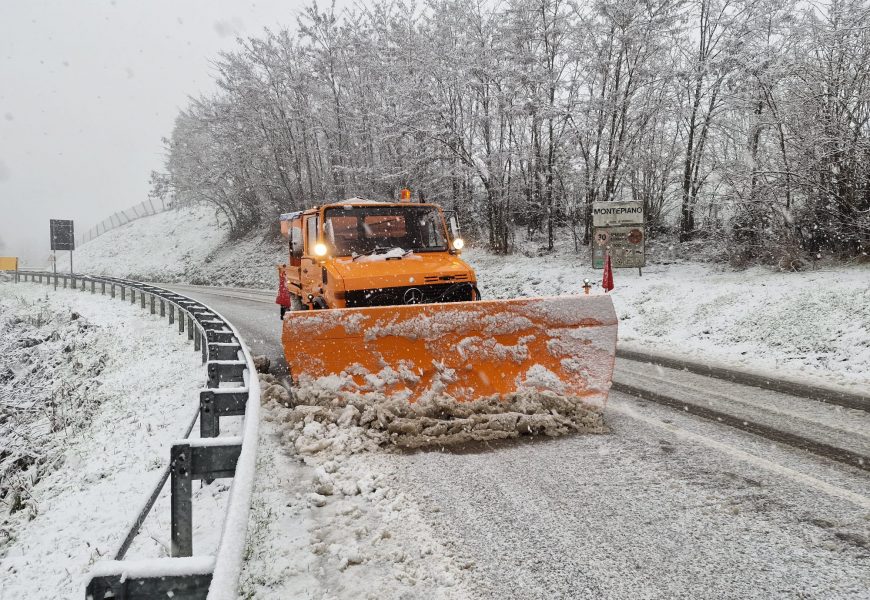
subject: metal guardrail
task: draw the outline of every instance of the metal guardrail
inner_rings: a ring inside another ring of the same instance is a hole
[[[13,280],[45,284],[106,295],[140,306],[164,317],[191,341],[207,366],[207,381],[199,396],[199,408],[181,440],[173,444],[163,475],[135,519],[115,555],[115,560],[98,563],[91,572],[85,593],[88,600],[131,600],[173,597],[187,599],[223,600],[237,597],[255,474],[260,396],[260,387],[252,356],[232,324],[205,304],[162,288],[124,279],[32,271],[17,271]],[[218,549],[214,556],[193,556],[192,513],[192,481],[199,479],[207,483],[220,478],[233,478]],[[171,486],[171,558],[125,560],[126,553],[168,479]],[[244,416],[243,433],[237,437],[220,437],[220,417]],[[200,438],[192,439],[188,436],[198,420]]]

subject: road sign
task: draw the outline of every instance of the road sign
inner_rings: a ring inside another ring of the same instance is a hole
[[[73,224],[73,220],[64,220],[50,219],[51,250],[66,250],[70,251],[74,250],[75,245]]]
[[[611,202],[594,202],[592,210],[593,223],[593,227],[611,227],[632,224],[644,224],[643,202],[639,201],[613,201]]]
[[[594,233],[593,256],[593,268],[599,269],[603,268],[606,254],[610,253],[612,268],[640,268],[645,266],[645,250],[643,224],[633,226],[596,228]]]
[[[18,267],[18,257],[0,257],[0,271],[16,271]]]
[[[604,268],[605,258],[609,253],[612,268],[640,268],[645,266],[645,243],[643,201],[622,201],[620,202],[595,202],[592,209],[593,225],[593,268],[600,269]]]

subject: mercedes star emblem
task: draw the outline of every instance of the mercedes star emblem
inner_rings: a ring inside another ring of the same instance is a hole
[[[405,304],[417,304],[423,302],[423,293],[420,289],[416,288],[409,288],[404,294],[403,299]]]

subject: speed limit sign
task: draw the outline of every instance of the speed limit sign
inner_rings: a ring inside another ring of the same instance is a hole
[[[598,229],[595,234],[595,240],[598,246],[604,247],[608,244],[610,237],[609,231]]]

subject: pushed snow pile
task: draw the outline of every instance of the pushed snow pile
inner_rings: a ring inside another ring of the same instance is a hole
[[[301,416],[310,410],[326,410],[322,407],[292,406],[289,393],[271,375],[260,375],[264,408],[257,473],[269,475],[257,478],[244,569],[240,582],[242,596],[264,600],[292,598],[351,598],[465,600],[474,596],[467,588],[475,565],[460,547],[445,546],[416,498],[395,489],[393,455],[382,450],[388,438],[383,432],[346,422],[322,421]]]
[[[292,401],[284,388],[273,384],[267,387],[263,398],[283,403],[288,409],[282,418],[291,428],[289,435],[298,452],[305,453],[319,452],[338,444],[343,452],[354,452],[386,445],[411,448],[510,438],[526,435],[558,436],[573,432],[602,433],[607,431],[601,406],[588,404],[577,398],[561,396],[552,392],[524,391],[503,397],[491,397],[468,402],[459,402],[448,396],[434,396],[411,403],[373,392],[362,394],[335,392],[329,385],[319,385],[316,380],[294,388]]]

